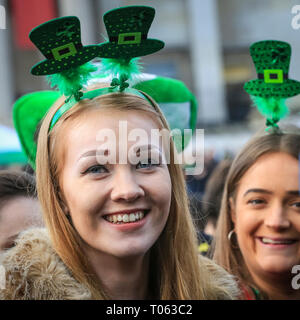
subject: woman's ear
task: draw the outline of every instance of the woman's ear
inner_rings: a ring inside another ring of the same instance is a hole
[[[234,224],[236,223],[236,214],[235,205],[234,201],[232,197],[230,197],[229,202],[229,207],[231,219]]]

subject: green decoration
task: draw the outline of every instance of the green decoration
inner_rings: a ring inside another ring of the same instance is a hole
[[[121,59],[130,60],[131,58],[144,56],[161,50],[164,46],[164,42],[156,39],[148,39],[148,32],[154,18],[155,12],[155,8],[144,6],[129,6],[127,7],[122,7],[111,10],[104,14],[103,19],[107,30],[109,41],[99,45],[100,49],[100,57],[105,58]]]
[[[27,158],[24,153],[20,152],[10,151],[6,152],[0,152],[0,165],[3,166],[11,165],[15,164],[20,165],[26,165],[27,163]]]
[[[174,139],[177,151],[180,152],[187,146],[191,139],[192,135],[186,135],[184,140],[184,129],[192,129],[193,134],[195,130],[197,121],[197,102],[195,97],[182,81],[164,77],[157,77],[153,75],[148,75],[151,76],[138,82],[132,86],[134,88],[144,92],[151,96],[159,105],[167,120],[171,129],[180,129],[181,133],[181,139]]]
[[[37,146],[36,143],[36,132],[40,122],[46,114],[49,109],[53,104],[61,95],[58,91],[39,91],[24,95],[15,102],[13,109],[13,116],[14,126],[18,134],[19,138],[23,151],[26,155],[31,166],[35,169],[35,162]]]
[[[98,69],[93,65],[88,62],[84,65],[69,69],[56,74],[50,75],[47,77],[51,87],[57,87],[61,93],[70,99],[71,96],[74,96],[76,101],[79,101],[83,93],[81,91],[83,87],[91,77],[91,73]]]
[[[109,42],[98,45],[84,47],[81,45],[79,20],[75,17],[65,17],[52,20],[34,29],[30,35],[31,39],[46,56],[47,60],[41,62],[32,68],[32,73],[36,75],[47,75],[52,87],[58,87],[59,91],[45,91],[28,94],[17,100],[13,110],[15,126],[21,141],[22,147],[28,158],[31,165],[35,168],[36,146],[35,137],[38,125],[54,102],[63,94],[67,97],[66,101],[53,117],[50,125],[49,132],[63,114],[80,100],[87,99],[92,99],[99,96],[112,93],[123,92],[136,95],[150,102],[146,96],[137,90],[144,91],[158,101],[172,128],[179,128],[183,134],[183,128],[195,129],[197,118],[197,104],[195,98],[183,83],[176,80],[152,76],[151,81],[137,80],[141,75],[141,68],[137,57],[152,53],[162,49],[164,45],[162,41],[154,39],[147,39],[147,35],[155,13],[154,9],[146,6],[130,6],[109,11],[104,17],[109,36]],[[88,62],[96,56],[102,57],[101,76],[109,75],[112,79],[110,87],[86,92],[81,91],[89,81],[95,68]],[[182,151],[189,141],[185,140],[183,145],[175,143],[178,151]],[[81,59],[85,48],[89,52],[86,59]],[[45,46],[50,48],[46,52]],[[131,87],[135,81],[135,87]]]
[[[132,79],[141,73],[141,66],[139,63],[139,58],[134,58],[130,60],[124,59],[112,59],[106,58],[108,59],[102,59],[100,71],[103,75],[110,75],[115,78],[113,78],[111,84],[112,87],[120,87],[121,92],[125,90],[129,85],[127,81]]]
[[[40,25],[32,30],[29,36],[31,40],[46,58],[47,59],[37,64],[31,69],[31,73],[38,76],[49,75],[63,72],[64,71],[78,67],[93,59],[98,56],[100,51],[98,45],[82,46],[81,39],[80,22],[78,18],[74,16],[70,16],[53,19]]]
[[[267,99],[259,97],[251,96],[252,99],[259,111],[267,120],[266,125],[269,127],[274,127],[278,128],[277,122],[289,114],[289,112],[288,108],[285,103],[285,99],[269,98]]]
[[[288,98],[296,95],[300,93],[300,82],[288,78],[290,60],[291,56],[291,47],[288,43],[281,41],[268,40],[257,42],[251,45],[250,49],[250,53],[256,68],[258,79],[246,82],[244,86],[245,91],[251,95],[266,98]]]
[[[249,93],[254,103],[257,107],[259,111],[266,119],[267,130],[272,128],[276,131],[280,130],[277,123],[288,114],[288,109],[285,103],[285,100],[300,93],[300,82],[288,78],[289,67],[291,55],[291,47],[287,42],[272,40],[267,40],[254,43],[250,48],[250,53],[256,68],[258,79],[249,81],[245,83],[244,88],[247,93]]]
[[[155,12],[154,8],[143,6],[129,6],[115,9],[108,12],[104,15],[104,21],[108,31],[109,41],[99,45],[99,49],[98,56],[103,58],[102,67],[103,74],[109,74],[113,76],[111,84],[111,89],[115,93],[117,89],[121,92],[126,92],[129,86],[128,80],[140,73],[140,68],[137,57],[149,54],[157,51],[163,48],[164,44],[162,41],[154,39],[147,39],[147,34],[153,20]],[[86,96],[80,91],[75,92],[66,100],[66,104],[61,107],[54,116],[50,126],[50,130],[61,116],[73,106],[78,100],[82,99]],[[122,35],[118,39],[118,44],[114,43],[116,35]],[[141,39],[137,42],[137,34],[141,32]],[[104,90],[103,92],[109,93]]]

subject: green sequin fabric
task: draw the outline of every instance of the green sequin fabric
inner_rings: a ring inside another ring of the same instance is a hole
[[[288,43],[281,41],[267,40],[254,43],[250,48],[250,53],[254,63],[259,79],[248,81],[244,86],[245,91],[251,95],[266,98],[286,98],[294,96],[300,93],[300,82],[288,78],[289,67],[291,55],[291,47]]]
[[[101,52],[100,57],[104,58],[131,59],[131,58],[144,56],[161,50],[164,46],[164,42],[156,39],[148,39],[148,32],[154,18],[155,13],[155,9],[151,7],[141,6],[133,6],[129,7],[124,7],[111,10],[104,14],[103,18],[107,31],[107,33],[110,41],[100,44]]]
[[[62,72],[66,70],[80,66],[98,56],[99,56],[100,50],[98,45],[83,46],[81,42],[80,22],[78,18],[74,16],[65,17],[54,19],[40,25],[32,30],[29,36],[31,40],[35,45],[47,59],[38,63],[32,67],[31,72],[34,75],[49,75]]]

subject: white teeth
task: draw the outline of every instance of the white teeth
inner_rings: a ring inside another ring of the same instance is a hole
[[[132,213],[131,213],[129,217],[130,222],[134,222],[136,219],[136,215]]]
[[[274,240],[267,238],[262,238],[262,242],[268,244],[289,244],[295,242],[292,240]]]
[[[105,216],[105,219],[108,221],[116,224],[134,222],[143,219],[144,215],[145,215],[144,212],[140,211],[135,213],[125,214],[111,215]]]

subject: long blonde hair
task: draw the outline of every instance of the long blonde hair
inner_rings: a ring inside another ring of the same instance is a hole
[[[235,238],[232,238],[233,243],[228,240],[228,235],[230,231],[234,229],[234,224],[231,218],[230,205],[230,197],[235,201],[236,193],[239,182],[250,167],[264,154],[275,152],[282,152],[287,153],[297,159],[300,152],[300,134],[290,133],[292,134],[269,134],[262,136],[256,137],[249,141],[246,145],[236,157],[232,164],[226,180],[218,222],[215,237],[215,241],[213,245],[213,257],[215,261],[229,272],[237,277],[241,283],[255,287],[256,285],[251,277]]]
[[[102,288],[100,280],[97,279],[82,250],[82,240],[64,213],[62,191],[59,186],[60,156],[57,152],[60,134],[66,122],[79,116],[87,110],[93,108],[101,109],[136,110],[147,112],[155,117],[161,128],[169,129],[167,122],[156,103],[147,95],[149,101],[135,95],[118,93],[105,95],[89,100],[80,101],[62,116],[49,133],[49,125],[54,114],[63,103],[62,98],[50,109],[41,126],[39,136],[36,162],[37,184],[38,195],[42,206],[46,225],[54,248],[57,253],[76,279],[90,290],[94,299],[109,299]],[[197,251],[197,241],[195,229],[190,214],[183,173],[181,168],[178,164],[174,164],[174,145],[170,140],[170,163],[168,167],[172,185],[171,205],[168,220],[162,233],[150,252],[150,281],[153,298],[160,299],[215,299],[217,293],[209,289],[213,286],[206,273],[206,269],[199,259]],[[227,291],[223,287],[219,291]]]

